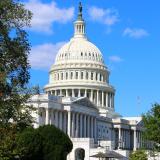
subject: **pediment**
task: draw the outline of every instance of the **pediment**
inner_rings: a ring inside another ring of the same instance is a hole
[[[98,110],[96,106],[86,97],[82,97],[78,98],[76,100],[72,101],[72,104],[76,104],[88,107],[93,108],[97,110]]]

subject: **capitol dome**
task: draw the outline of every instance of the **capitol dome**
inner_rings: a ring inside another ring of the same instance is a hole
[[[74,24],[74,36],[70,40],[70,41],[62,46],[58,52],[56,57],[55,62],[51,67],[49,75],[49,83],[45,87],[45,92],[56,96],[73,97],[75,98],[86,97],[98,108],[100,113],[105,114],[110,111],[114,111],[114,98],[115,90],[109,83],[109,73],[108,69],[105,65],[101,51],[92,43],[88,40],[85,31],[85,22],[82,17],[82,13],[83,12],[79,11],[78,17]]]
[[[62,47],[59,51],[56,57],[55,64],[64,63],[69,63],[73,61],[83,61],[81,62],[90,61],[92,63],[102,63],[103,65],[103,58],[101,53],[99,49],[92,43],[88,41],[86,37],[73,37],[70,41],[63,46]]]

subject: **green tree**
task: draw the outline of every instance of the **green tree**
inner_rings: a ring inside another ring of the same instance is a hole
[[[46,126],[42,126],[37,129],[27,129],[25,130],[17,136],[16,142],[15,153],[19,153],[18,157],[22,160],[66,160],[66,157],[68,153],[72,150],[72,143],[68,136],[63,132],[57,128],[52,125],[48,125]]]
[[[30,49],[30,45],[27,38],[27,34],[23,28],[30,25],[31,16],[31,12],[25,9],[22,4],[15,0],[2,0],[0,3],[0,125],[6,125],[10,124],[11,119],[15,123],[20,126],[27,125],[31,125],[31,117],[29,113],[29,108],[27,111],[27,107],[25,104],[29,96],[28,90],[25,89],[30,77],[29,74],[29,70],[30,66],[28,62],[28,56]],[[24,105],[26,109],[24,111]]]
[[[15,156],[14,149],[15,143],[15,139],[18,132],[31,125],[33,121],[31,114],[32,107],[25,105],[30,95],[30,91],[26,87],[30,77],[29,74],[29,70],[30,66],[28,62],[28,56],[30,49],[30,45],[27,38],[27,34],[24,29],[26,27],[30,25],[31,16],[32,16],[31,12],[25,9],[23,4],[22,4],[17,0],[1,0],[0,3],[0,160],[12,160]]]
[[[147,158],[148,160],[147,155],[144,150],[138,150],[136,151],[131,153],[130,158],[129,156],[129,160],[147,160]]]
[[[145,130],[144,135],[145,139],[149,140],[150,141],[154,142],[155,146],[155,149],[160,151],[160,106],[159,104],[155,104],[151,107],[153,108],[145,114],[143,116],[143,121]]]

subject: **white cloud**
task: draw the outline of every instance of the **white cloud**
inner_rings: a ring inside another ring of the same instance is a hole
[[[126,28],[123,33],[123,36],[128,36],[132,38],[140,38],[145,37],[149,35],[147,31],[143,29],[139,28],[135,28],[131,29],[132,28]]]
[[[117,22],[119,21],[119,15],[117,10],[109,8],[107,9],[100,8],[93,6],[94,7],[90,7],[89,10],[89,15],[90,17],[93,21],[97,21],[102,23],[108,26],[112,26],[113,25]]]
[[[110,56],[109,59],[111,62],[120,62],[124,60],[118,56],[114,55],[112,56]]]
[[[30,10],[33,14],[32,20],[31,23],[31,30],[39,32],[52,33],[52,26],[54,22],[65,23],[69,21],[73,18],[74,14],[74,9],[73,7],[67,8],[58,8],[55,2],[53,1],[52,1],[49,3],[43,3],[39,0],[30,0],[26,3],[25,4],[26,8]]]
[[[55,44],[50,43],[46,43],[46,44],[39,45],[32,47],[30,56],[29,57],[29,61],[31,65],[31,68],[36,69],[44,70],[48,70],[54,62],[55,58],[56,55],[58,51],[62,46],[63,44],[64,46],[65,42],[59,42]]]

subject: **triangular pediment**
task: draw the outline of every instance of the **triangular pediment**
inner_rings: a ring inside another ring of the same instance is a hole
[[[72,105],[73,103],[76,104],[88,107],[93,108],[97,110],[98,110],[96,106],[86,97],[82,97],[78,98],[76,100],[72,101]]]

